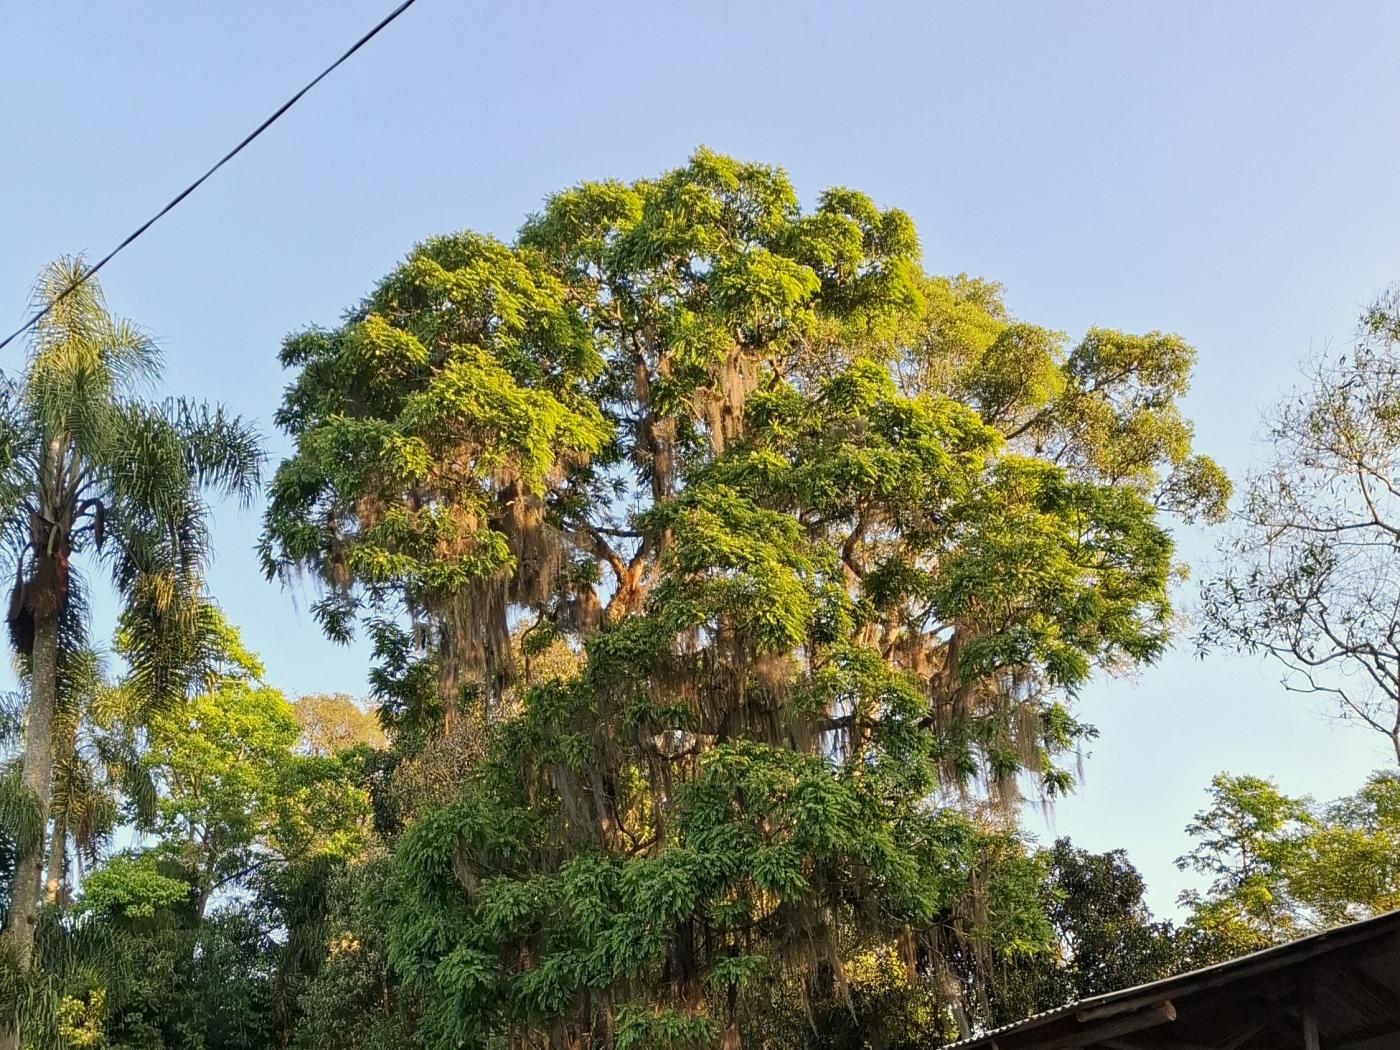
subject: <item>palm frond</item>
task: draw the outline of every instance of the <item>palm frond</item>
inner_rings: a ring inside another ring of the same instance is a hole
[[[11,761],[0,772],[0,829],[15,845],[16,852],[22,855],[41,841],[45,830],[45,821],[37,799],[23,783],[19,763]]]
[[[238,498],[243,506],[249,505],[259,490],[265,454],[261,435],[251,422],[230,414],[223,406],[198,403],[182,398],[164,403],[163,411],[184,442],[190,476],[198,487]]]
[[[0,938],[0,1021],[20,1024],[27,1050],[68,1050],[64,1036],[70,1018],[64,1008],[72,1004],[75,991],[106,989],[128,979],[123,953],[117,949],[112,930],[101,922],[85,919],[66,919],[51,909],[41,913],[35,939],[33,965],[26,965],[23,952],[10,938]]]
[[[28,700],[28,694],[22,690],[0,691],[0,753],[9,754],[13,753],[22,741],[24,721]]]
[[[196,496],[189,472],[184,444],[178,431],[162,413],[138,402],[130,402],[120,407],[120,426],[103,452],[101,466],[110,498],[105,508],[118,520],[123,518],[157,535],[165,532],[181,519],[199,515]]]

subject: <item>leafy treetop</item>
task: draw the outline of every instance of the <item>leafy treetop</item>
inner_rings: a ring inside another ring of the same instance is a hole
[[[738,1038],[736,1018],[777,968],[802,967],[812,999],[843,997],[840,930],[868,943],[918,942],[965,884],[977,827],[937,801],[940,791],[977,783],[1010,802],[1024,773],[1053,795],[1071,783],[1055,760],[1089,733],[1065,701],[1096,669],[1152,661],[1169,639],[1172,545],[1159,512],[1218,517],[1229,486],[1216,466],[1191,452],[1191,429],[1178,410],[1194,354],[1178,336],[1093,330],[1077,343],[1009,316],[994,284],[924,274],[912,221],[850,189],[829,190],[805,213],[783,171],[699,150],[684,167],[647,181],[586,183],[553,196],[510,245],[466,232],[422,243],[336,328],[291,336],[282,357],[296,373],[277,419],[296,444],[274,479],[261,548],[268,573],[310,572],[326,587],[317,615],[334,638],[366,624],[380,659],[374,678],[385,721],[410,748],[467,722],[492,741],[451,801],[414,819],[397,848],[389,957],[429,1005],[427,1023],[446,1046],[499,1033],[548,1032],[553,1045],[664,1046]],[[531,656],[562,641],[575,655],[550,681],[521,680]]]

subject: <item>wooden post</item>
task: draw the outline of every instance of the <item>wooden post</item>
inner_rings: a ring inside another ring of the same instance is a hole
[[[1314,984],[1310,973],[1301,991],[1301,1021],[1304,1050],[1320,1050],[1320,1040],[1316,1017]]]

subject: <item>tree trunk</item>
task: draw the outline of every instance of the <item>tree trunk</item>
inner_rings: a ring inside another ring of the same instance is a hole
[[[68,827],[65,820],[56,814],[53,820],[49,851],[49,858],[43,897],[44,903],[49,905],[58,904],[66,911],[68,883],[67,855],[66,851]],[[61,730],[55,729],[51,734],[53,753],[53,774],[50,779],[51,785],[56,778],[59,759],[68,761],[75,753],[78,715],[75,711],[73,717],[65,721]],[[56,736],[60,730],[63,734],[61,741]]]
[[[50,905],[60,903],[60,896],[66,885],[66,831],[55,818],[50,838],[49,857],[43,896],[44,903]]]
[[[30,700],[26,724],[22,770],[22,784],[35,797],[39,817],[37,838],[17,861],[6,929],[27,956],[32,945],[44,863],[44,841],[51,791],[54,760],[52,735],[57,696],[58,616],[54,614],[36,617]]]
[[[18,947],[22,958],[27,962],[32,952],[45,855],[44,842],[51,791],[54,757],[52,737],[58,686],[58,611],[36,616],[30,693],[22,763],[22,784],[34,797],[38,811],[36,838],[16,861],[5,933]],[[13,1028],[0,1034],[0,1050],[15,1050],[19,1045],[19,1031]]]

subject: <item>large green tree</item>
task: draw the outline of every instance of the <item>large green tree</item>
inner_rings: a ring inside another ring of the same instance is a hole
[[[897,944],[912,973],[940,966],[935,924],[965,892],[978,825],[940,800],[963,787],[1008,804],[1027,783],[1053,795],[1071,784],[1059,759],[1088,733],[1065,702],[1097,669],[1152,661],[1169,640],[1172,544],[1158,513],[1219,515],[1228,489],[1218,467],[1191,452],[1191,428],[1178,412],[1194,353],[1178,336],[1094,329],[1077,342],[1009,316],[995,284],[925,275],[910,218],[849,189],[831,189],[804,213],[783,171],[700,151],[682,168],[640,183],[587,183],[553,196],[512,245],[467,232],[422,243],[335,330],[311,329],[287,340],[282,361],[296,372],[277,419],[296,443],[273,482],[262,551],[269,573],[309,572],[326,587],[316,612],[332,637],[367,625],[380,660],[374,678],[386,721],[408,748],[468,724],[490,744],[438,804],[419,811],[396,846],[388,956],[424,1003],[424,1038],[446,1047],[509,1034],[515,1046],[739,1046],[745,1018],[787,977],[813,1011],[850,1000],[844,957],[866,948]],[[546,680],[524,678],[532,655],[561,641],[578,656]],[[998,940],[1015,951],[1048,934],[1042,920]]]
[[[45,269],[36,286],[36,304],[50,310],[36,326],[26,364],[0,390],[0,536],[10,557],[15,581],[9,611],[10,634],[23,662],[29,685],[20,778],[31,813],[21,840],[4,931],[22,961],[30,952],[40,891],[56,753],[55,726],[65,641],[82,633],[75,616],[76,559],[87,555],[109,571],[117,590],[129,604],[162,611],[173,623],[195,593],[206,548],[202,490],[250,497],[258,481],[261,453],[258,438],[247,424],[220,411],[184,402],[151,403],[140,396],[159,374],[159,355],[154,344],[131,323],[112,318],[93,279],[78,285],[81,261],[66,258]]]

